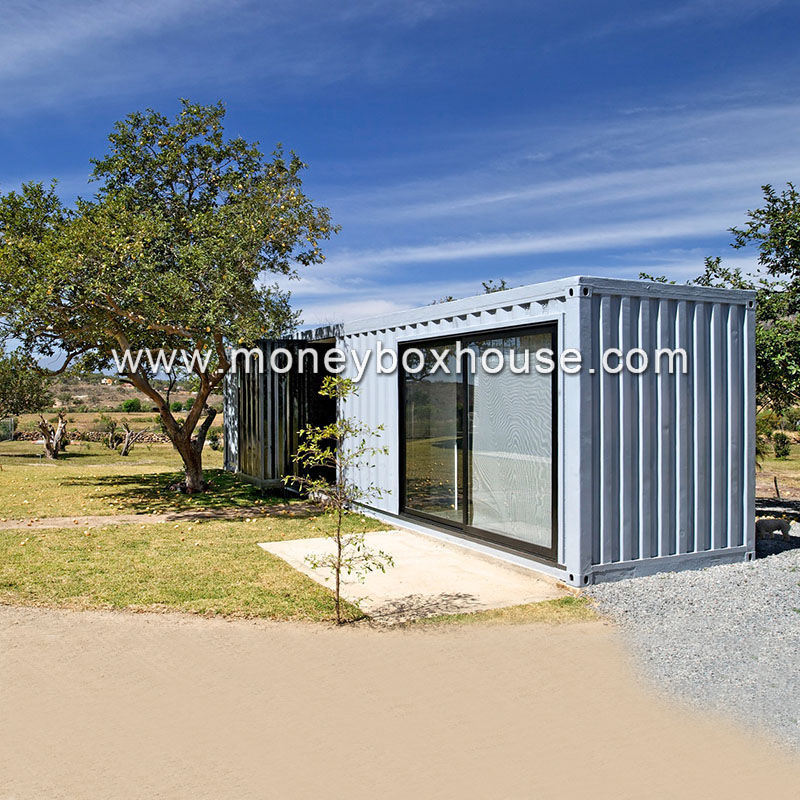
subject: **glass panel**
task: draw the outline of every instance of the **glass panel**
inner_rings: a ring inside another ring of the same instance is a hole
[[[463,405],[462,376],[455,373],[455,343],[438,346],[418,348],[425,354],[424,368],[417,374],[405,373],[405,452],[406,466],[405,507],[409,510],[431,514],[453,522],[463,522],[462,449],[462,423]],[[445,350],[450,351],[445,363],[450,375],[440,368],[433,372],[434,352],[441,354]],[[418,365],[410,357],[412,369]]]
[[[470,378],[470,428],[471,432],[469,524],[477,528],[550,549],[552,542],[552,498],[553,418],[552,375],[544,375],[536,371],[534,353],[539,349],[553,347],[551,334],[541,332],[524,335],[490,338],[474,341],[471,345],[479,359],[488,349],[495,348],[503,354],[503,369],[493,375],[483,370],[480,361]],[[491,370],[500,362],[495,353],[486,357]],[[512,372],[512,362],[515,370],[528,369],[527,374]]]

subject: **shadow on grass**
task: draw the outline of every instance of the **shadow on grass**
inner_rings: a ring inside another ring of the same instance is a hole
[[[290,505],[292,516],[299,518],[315,516],[320,512],[302,501],[277,492],[266,492],[222,469],[206,469],[205,476],[209,487],[204,493],[187,495],[169,488],[183,479],[183,472],[163,472],[135,475],[118,475],[74,478],[63,483],[67,486],[100,488],[108,499],[117,501],[129,513],[173,513],[187,511],[230,511],[250,509],[254,506],[271,509],[274,514],[287,513]]]
[[[40,452],[31,452],[17,453],[0,451],[0,461],[4,461],[7,459],[17,459],[37,462],[39,461],[54,464],[68,460],[74,460],[87,457],[94,455],[96,460],[97,455],[84,452],[78,452],[62,451],[57,459],[49,459],[45,458],[43,450]]]

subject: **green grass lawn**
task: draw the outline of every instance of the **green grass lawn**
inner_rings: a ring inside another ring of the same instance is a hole
[[[221,470],[221,454],[207,449],[205,456],[212,491],[190,497],[167,489],[180,475],[180,460],[170,446],[139,446],[126,459],[96,443],[74,443],[64,458],[51,463],[39,457],[40,446],[28,442],[0,443],[0,519],[22,519],[60,516],[109,515],[199,509],[262,506],[262,513],[248,521],[214,521],[112,525],[90,528],[80,524],[63,529],[0,530],[0,603],[64,607],[164,610],[284,619],[326,620],[334,617],[333,595],[324,588],[257,546],[257,542],[320,536],[333,525],[330,517],[311,511],[301,502],[286,510],[283,497],[265,495],[247,483]],[[347,530],[379,530],[387,527],[362,515],[349,515],[346,522]],[[359,616],[358,610],[349,606],[350,616]]]
[[[124,457],[98,443],[78,442],[70,444],[62,459],[50,461],[41,457],[41,446],[28,442],[1,442],[0,448],[0,518],[17,519],[32,517],[98,515],[178,511],[199,508],[246,506],[268,502],[255,487],[222,470],[222,453],[208,448],[204,451],[204,464],[207,468],[206,479],[213,485],[213,491],[189,497],[169,490],[169,486],[181,479],[180,459],[169,444],[137,445],[129,456]]]
[[[420,619],[408,624],[416,626],[420,625],[429,626],[487,624],[523,624],[536,623],[557,624],[598,620],[598,616],[587,597],[569,595],[565,597],[539,602],[483,611],[446,615],[439,615]]]
[[[90,529],[80,526],[64,529],[0,530],[0,603],[88,609],[168,610],[207,614],[301,620],[327,620],[335,617],[332,593],[257,546],[257,542],[320,536],[332,523],[328,516],[292,518],[264,516],[250,522],[206,521],[179,525],[168,523],[132,525],[112,525]],[[356,514],[346,518],[349,530],[371,530],[382,527],[378,523]],[[360,615],[356,608],[347,608],[352,619]]]
[[[261,512],[247,521],[202,520],[197,522],[108,525],[88,528],[81,524],[59,529],[35,528],[0,530],[0,603],[71,608],[170,611],[245,617],[321,621],[335,618],[332,592],[257,546],[258,542],[321,536],[332,529],[332,519],[298,502],[285,507],[283,498],[263,494],[250,485],[221,470],[221,455],[207,449],[205,456],[213,491],[190,498],[167,488],[180,477],[180,461],[171,447],[163,445],[139,446],[126,459],[96,443],[71,444],[65,458],[51,463],[39,457],[40,446],[29,443],[0,443],[0,520],[161,512],[179,510],[261,506]],[[570,597],[542,604],[431,619],[424,624],[559,622],[592,618],[593,614],[585,601]],[[346,517],[347,531],[381,530],[388,527],[370,518],[355,514]],[[351,620],[362,616],[358,609],[347,604],[346,612]]]

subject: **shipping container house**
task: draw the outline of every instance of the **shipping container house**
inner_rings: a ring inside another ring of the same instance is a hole
[[[383,428],[382,441],[389,451],[350,477],[362,486],[377,485],[385,492],[365,509],[368,513],[547,573],[577,587],[603,581],[754,558],[755,382],[754,293],[610,278],[573,277],[370,318],[304,334],[306,339],[283,344],[292,347],[339,348],[345,353],[342,375],[355,379],[366,358],[357,393],[337,412]],[[226,387],[226,466],[263,486],[274,486],[292,468],[291,453],[300,426],[332,418],[335,409],[310,400],[321,378],[273,371],[267,356],[263,372],[231,374]],[[397,353],[397,370],[386,352],[378,370],[378,349]],[[541,354],[552,350],[556,368],[549,372]],[[260,347],[268,356],[281,343],[264,341]]]

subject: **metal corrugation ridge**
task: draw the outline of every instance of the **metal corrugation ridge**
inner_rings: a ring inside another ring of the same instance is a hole
[[[342,327],[342,336],[348,336],[364,332],[383,330],[430,321],[444,320],[464,314],[474,314],[484,311],[525,303],[532,303],[566,296],[569,289],[578,285],[579,278],[572,277],[544,283],[528,285],[513,289],[473,296],[453,301],[414,308],[403,311],[374,316],[346,323]]]

